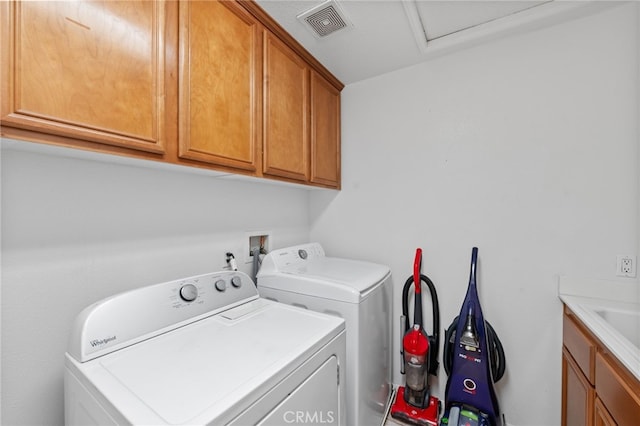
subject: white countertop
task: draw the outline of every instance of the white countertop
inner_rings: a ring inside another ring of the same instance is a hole
[[[601,342],[636,378],[640,381],[640,348],[634,344],[596,312],[604,310],[621,311],[636,313],[640,313],[640,284],[636,281],[612,281],[572,278],[561,276],[559,280],[558,294],[560,298],[567,306],[589,329]],[[634,318],[639,323],[635,325],[635,330],[640,330],[640,314]]]

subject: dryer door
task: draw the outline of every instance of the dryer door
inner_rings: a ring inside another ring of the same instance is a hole
[[[338,382],[338,362],[336,356],[331,356],[285,399],[257,424],[263,426],[280,426],[288,424],[321,425],[340,425],[340,396]]]

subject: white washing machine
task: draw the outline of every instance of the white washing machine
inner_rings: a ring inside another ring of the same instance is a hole
[[[392,355],[391,328],[392,317],[391,274],[387,266],[361,261],[327,257],[321,245],[316,242],[272,251],[264,257],[257,279],[259,292],[262,297],[316,311],[330,314],[345,319],[347,339],[346,385],[347,399],[347,423],[351,426],[375,426],[383,423],[386,409],[392,390],[391,359]]]
[[[65,360],[65,423],[69,425],[286,425],[290,424],[345,425],[345,325],[342,319],[273,302],[259,297],[255,285],[247,275],[239,272],[219,272],[153,285],[117,295],[87,307],[76,319]]]

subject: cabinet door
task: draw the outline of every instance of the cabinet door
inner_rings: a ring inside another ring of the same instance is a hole
[[[597,351],[597,346],[590,333],[584,326],[575,316],[572,312],[565,308],[565,313],[563,319],[563,343],[569,352],[579,368],[584,374],[591,385],[595,384],[595,355]]]
[[[311,172],[310,181],[316,183],[336,188],[340,188],[340,92],[323,78],[314,71],[311,81]]]
[[[615,421],[610,414],[600,399],[596,395],[595,404],[595,426],[615,426],[617,425]]]
[[[638,424],[638,420],[640,416],[640,382],[621,364],[606,350],[602,350],[597,353],[596,360],[596,393],[616,423],[622,425],[633,425]]]
[[[309,69],[305,62],[296,53],[280,40],[270,34],[265,34],[265,108],[263,170],[264,175],[278,176],[301,181],[307,181],[309,174],[309,128],[308,124],[309,94]]]
[[[158,153],[164,152],[165,99],[164,94],[165,63],[164,58],[165,3],[161,1],[24,1],[20,2],[2,2],[2,88],[1,115],[2,125]]]
[[[179,85],[179,158],[194,160],[256,172],[260,133],[262,72],[261,67],[261,32],[258,22],[243,8],[233,1],[181,1],[179,13],[179,26],[181,75]]]
[[[562,364],[562,426],[593,426],[593,421],[595,391],[577,365],[567,350],[563,347]]]

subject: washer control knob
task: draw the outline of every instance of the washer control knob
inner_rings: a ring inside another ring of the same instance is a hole
[[[179,289],[180,297],[185,301],[190,302],[194,301],[197,297],[198,295],[198,291],[197,287],[193,284],[186,284]]]
[[[215,287],[217,291],[224,292],[226,289],[226,284],[224,280],[221,279],[215,282]]]
[[[238,276],[234,276],[231,280],[231,282],[232,286],[236,288],[240,288],[242,284],[242,281],[240,277]]]

